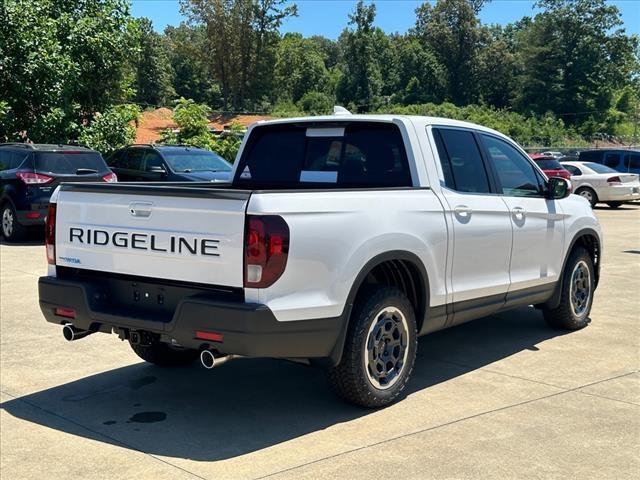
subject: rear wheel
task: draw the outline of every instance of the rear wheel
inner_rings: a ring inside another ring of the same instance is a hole
[[[608,202],[607,204],[610,208],[615,209],[619,208],[622,204],[622,202]]]
[[[577,330],[586,327],[590,321],[589,316],[593,300],[593,293],[595,286],[595,274],[593,262],[587,250],[581,247],[575,249],[570,255],[564,272],[560,302],[556,309],[543,309],[544,318],[551,327],[568,330]]]
[[[415,359],[417,347],[416,321],[412,305],[404,294],[396,288],[388,287],[379,287],[368,292],[365,298],[356,305],[351,317],[343,354],[340,364],[329,371],[329,381],[336,393],[348,402],[371,408],[386,406],[394,401],[404,389],[412,371]]]
[[[16,213],[13,207],[10,203],[7,203],[2,206],[0,216],[2,236],[9,242],[15,242],[20,240],[26,236],[26,228],[18,222]]]
[[[596,192],[590,188],[586,187],[584,187],[577,190],[576,194],[581,196],[587,200],[590,204],[593,209],[598,202],[598,198]]]
[[[158,366],[165,367],[172,367],[185,366],[194,362],[199,356],[198,350],[175,347],[162,342],[154,342],[150,345],[130,344],[132,349],[141,359]]]

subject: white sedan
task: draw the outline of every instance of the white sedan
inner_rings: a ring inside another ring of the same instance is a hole
[[[618,208],[622,203],[640,199],[640,183],[638,179],[638,174],[621,173],[607,166],[592,162],[567,161],[561,162],[562,166],[571,173],[571,180],[574,193],[580,195],[589,201],[592,207],[601,202],[606,204],[613,208]]]

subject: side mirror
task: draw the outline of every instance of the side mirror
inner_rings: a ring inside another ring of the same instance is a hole
[[[569,180],[559,177],[551,177],[548,182],[547,187],[548,199],[562,199],[567,197],[571,194],[572,188],[571,183]]]
[[[162,175],[164,175],[167,173],[165,169],[161,166],[151,166],[149,170],[150,173],[154,173]]]

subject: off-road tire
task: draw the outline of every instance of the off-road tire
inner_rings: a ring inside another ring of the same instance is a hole
[[[590,204],[592,208],[594,208],[598,202],[598,197],[596,193],[592,188],[588,187],[581,187],[576,190],[575,194],[579,195],[586,199]],[[589,195],[587,196],[582,194],[584,193],[588,193]]]
[[[408,299],[399,289],[393,287],[379,286],[368,290],[355,305],[351,314],[342,357],[340,363],[328,371],[328,381],[338,396],[350,403],[369,408],[379,408],[390,404],[395,401],[405,388],[414,366],[417,348],[417,330],[414,310]],[[399,311],[407,322],[406,339],[406,357],[393,384],[384,389],[376,388],[370,379],[365,365],[370,328],[380,321],[375,316],[387,307]]]
[[[543,313],[545,320],[551,327],[566,330],[578,330],[587,326],[590,322],[589,316],[593,300],[595,284],[595,271],[592,259],[585,248],[579,247],[571,252],[564,270],[562,278],[562,288],[559,305],[555,309],[543,308]],[[588,267],[589,275],[588,281],[589,285],[589,295],[584,312],[577,316],[572,307],[571,292],[572,277],[577,266],[581,261]]]
[[[155,342],[150,345],[130,344],[132,349],[141,359],[158,366],[163,367],[176,367],[189,365],[199,358],[199,351],[194,349],[190,349],[174,347],[162,342]]]
[[[18,222],[16,213],[11,203],[5,203],[0,209],[0,235],[8,242],[18,242],[25,238],[27,233],[27,228]],[[5,223],[7,220],[11,222],[10,232],[7,235]]]

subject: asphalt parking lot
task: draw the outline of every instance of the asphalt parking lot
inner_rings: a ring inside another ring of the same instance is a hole
[[[597,209],[605,234],[604,263],[589,327],[570,334],[547,329],[539,313],[530,307],[490,317],[420,339],[418,357],[407,397],[394,406],[376,412],[342,404],[330,392],[321,371],[288,361],[241,359],[209,372],[196,365],[187,369],[163,370],[143,363],[116,336],[96,335],[70,344],[64,341],[60,328],[44,322],[37,304],[37,278],[46,271],[44,248],[38,240],[23,245],[0,245],[1,409],[0,416],[0,475],[3,480],[74,478],[226,479],[375,478],[640,478],[640,206],[626,206],[617,210]]]

